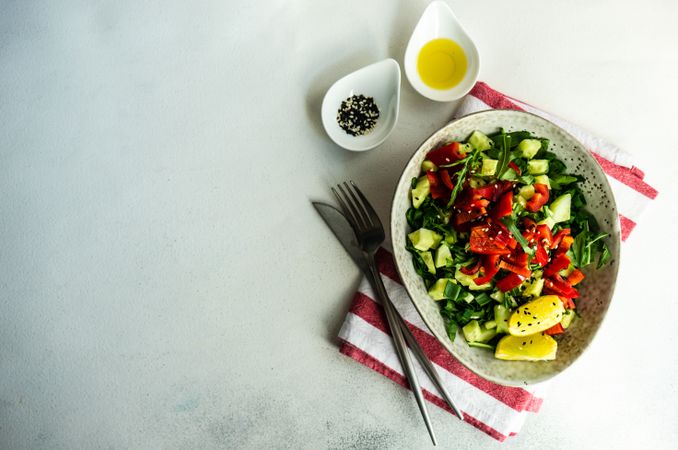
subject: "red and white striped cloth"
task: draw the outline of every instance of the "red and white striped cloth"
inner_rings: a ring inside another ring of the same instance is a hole
[[[529,413],[537,412],[543,400],[548,383],[522,387],[509,387],[496,384],[474,374],[448,353],[429,331],[417,313],[400,281],[391,254],[382,248],[377,255],[380,272],[388,293],[425,352],[438,370],[448,390],[465,416],[465,421],[500,441],[518,433]],[[623,241],[627,239],[644,209],[657,196],[657,191],[643,180],[644,173],[633,165],[630,155],[576,126],[492,89],[485,83],[479,82],[460,104],[455,116],[460,117],[473,112],[490,109],[508,109],[528,111],[552,121],[573,135],[591,151],[607,175],[618,206]],[[390,336],[382,307],[374,300],[375,296],[368,282],[364,278],[352,300],[351,307],[339,335],[342,343],[339,351],[404,386],[408,385]],[[442,408],[451,412],[436,389],[415,361],[426,399]]]

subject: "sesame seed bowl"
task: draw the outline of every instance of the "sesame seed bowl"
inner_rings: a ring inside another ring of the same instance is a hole
[[[328,90],[323,100],[321,111],[323,125],[328,135],[337,145],[352,151],[364,151],[374,148],[383,143],[393,130],[398,120],[399,109],[401,73],[399,64],[394,59],[386,59],[379,62],[369,65],[347,75],[335,82]]]

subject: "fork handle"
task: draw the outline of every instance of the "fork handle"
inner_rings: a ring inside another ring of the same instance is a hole
[[[402,330],[399,325],[398,321],[399,317],[389,298],[372,254],[367,254],[366,256],[370,272],[375,282],[377,293],[384,307],[387,319],[392,335],[397,353],[403,367],[404,371],[414,395],[432,441],[435,446],[437,442],[419,382],[412,361],[411,356],[406,345]]]

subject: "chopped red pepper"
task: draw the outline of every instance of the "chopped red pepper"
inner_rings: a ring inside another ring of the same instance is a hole
[[[501,243],[512,249],[515,249],[517,243],[515,239],[504,223],[500,221],[494,221],[492,224],[492,228],[496,239]]]
[[[455,229],[459,230],[463,230],[465,224],[474,220],[486,214],[488,211],[484,208],[480,208],[476,209],[472,209],[471,211],[461,211],[455,214],[454,221]]]
[[[550,335],[556,335],[561,334],[565,331],[561,324],[557,322],[557,324],[548,329],[544,331],[545,334]]]
[[[560,254],[547,265],[544,270],[544,276],[549,277],[568,267],[570,263],[570,259],[564,254]]]
[[[541,267],[545,267],[548,262],[549,257],[544,247],[541,243],[537,243],[534,259]]]
[[[517,175],[521,175],[521,171],[517,165],[516,166],[515,162],[512,161],[508,163],[508,167],[512,169],[516,172]]]
[[[552,248],[554,248],[558,247],[563,237],[570,235],[571,231],[570,228],[565,228],[560,230],[554,235],[553,240]]]
[[[482,268],[483,272],[482,276],[473,280],[476,285],[481,285],[489,282],[497,274],[499,270],[498,265],[499,259],[499,255],[484,255],[483,258]]]
[[[581,282],[585,277],[583,273],[579,269],[575,269],[566,279],[568,283],[572,286],[574,286]]]
[[[513,189],[513,183],[506,180],[505,180],[475,188],[470,188],[464,192],[464,197],[473,199],[484,198],[494,202],[498,200],[505,193]]]
[[[536,183],[532,186],[534,186],[535,190],[535,194],[527,201],[526,208],[528,211],[535,212],[539,211],[549,200],[549,195],[548,186],[540,183]]]
[[[575,309],[576,307],[575,303],[574,302],[571,298],[563,297],[564,296],[559,296],[560,299],[565,309]]]
[[[539,237],[542,244],[550,248],[553,244],[553,236],[550,228],[545,224],[537,225],[537,233]]]
[[[480,254],[509,254],[510,250],[506,246],[496,239],[491,231],[491,227],[486,224],[475,226],[471,228],[470,239],[470,250],[475,253]]]
[[[481,198],[485,198],[491,200],[493,199],[496,188],[495,184],[489,184],[487,185],[471,189],[471,194],[474,198],[478,197]]]
[[[549,278],[545,278],[544,289],[557,295],[568,298],[576,298],[580,295],[577,290],[571,286],[557,274],[555,274]]]
[[[464,274],[468,275],[472,275],[476,273],[480,270],[481,265],[481,261],[477,260],[475,264],[470,264],[466,266],[461,266],[460,271]]]
[[[426,173],[429,182],[431,195],[433,199],[444,198],[449,196],[450,192],[441,182],[436,172],[430,171]]]
[[[529,257],[522,249],[519,249],[519,252],[514,252],[513,254],[509,255],[502,256],[502,259],[507,262],[515,265],[522,266],[526,267],[528,263]]]
[[[560,244],[558,248],[561,251],[567,251],[573,243],[574,239],[572,236],[564,236],[562,239]]]
[[[506,216],[510,215],[512,213],[513,203],[513,191],[508,191],[500,197],[496,205],[492,211],[492,217],[495,219],[499,219]]]
[[[500,291],[505,292],[509,291],[521,285],[526,278],[526,277],[515,273],[511,273],[505,277],[500,280],[496,281],[496,286]]]
[[[536,232],[537,228],[537,225],[535,221],[531,219],[526,217],[527,218],[523,218],[521,222],[524,229],[529,232],[532,233]]]
[[[464,158],[465,155],[461,153],[460,148],[460,144],[457,142],[453,142],[443,146],[428,153],[426,158],[432,162],[437,166],[445,165],[453,163]]]
[[[454,183],[453,183],[448,170],[446,169],[441,169],[439,170],[440,178],[443,183],[448,189],[453,190],[454,188]]]
[[[495,191],[492,199],[490,200],[496,201],[500,197],[507,192],[512,190],[514,186],[514,182],[503,180],[495,183]]]
[[[520,266],[503,260],[499,264],[499,268],[509,271],[522,276],[526,278],[530,276],[531,272],[528,267],[524,266]]]

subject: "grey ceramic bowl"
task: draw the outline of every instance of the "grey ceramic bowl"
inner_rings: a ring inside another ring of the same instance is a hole
[[[619,265],[620,233],[616,204],[605,174],[592,156],[575,138],[556,125],[540,117],[528,113],[505,110],[491,110],[468,115],[448,124],[428,138],[416,151],[407,164],[397,185],[391,210],[391,233],[396,265],[404,285],[421,317],[433,334],[448,351],[462,363],[477,374],[492,381],[507,385],[524,385],[544,381],[560,373],[577,359],[593,339],[607,311],[612,298]],[[602,230],[610,234],[609,245],[611,253],[611,263],[597,271],[591,266],[585,270],[586,278],[579,288],[578,312],[581,316],[559,340],[557,357],[555,361],[533,362],[504,361],[495,359],[491,351],[470,347],[460,335],[453,343],[447,335],[443,319],[439,311],[439,305],[428,295],[423,281],[414,269],[410,253],[405,249],[406,237],[410,230],[404,215],[410,206],[409,191],[412,178],[419,175],[421,164],[428,152],[444,143],[466,139],[472,131],[479,130],[487,134],[498,131],[500,127],[508,131],[526,130],[551,140],[550,148],[567,166],[568,172],[585,176],[587,181],[580,183],[588,203],[587,209],[595,216]]]

